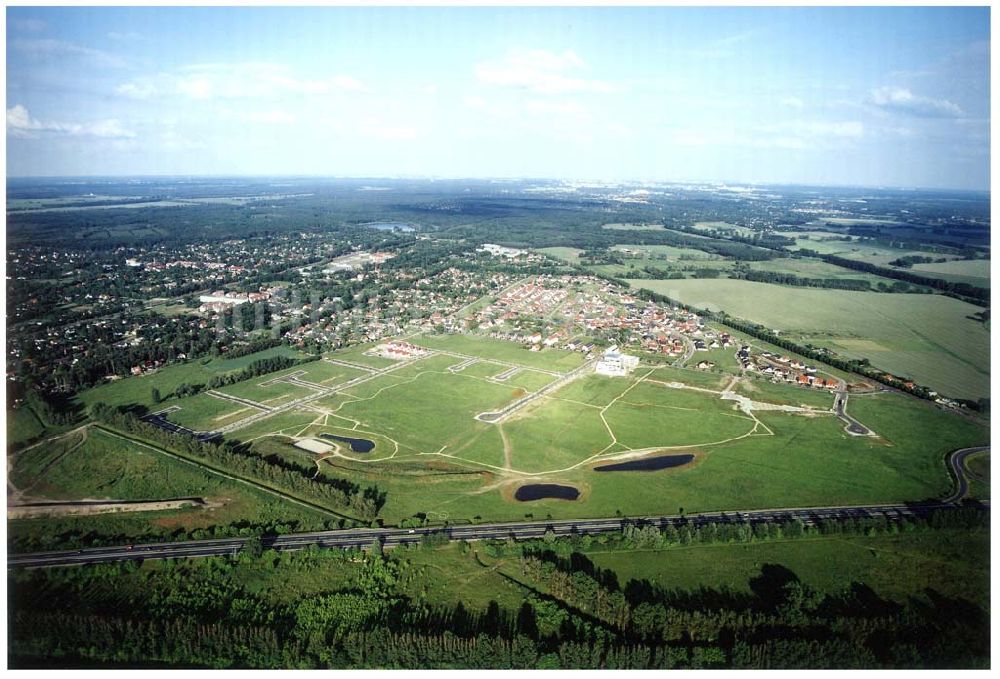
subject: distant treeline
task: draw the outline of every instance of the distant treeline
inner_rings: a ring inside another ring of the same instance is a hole
[[[964,283],[951,282],[940,278],[935,278],[875,265],[860,261],[839,257],[835,255],[818,255],[826,262],[842,267],[874,274],[936,289],[957,296],[980,306],[989,306],[990,290]]]

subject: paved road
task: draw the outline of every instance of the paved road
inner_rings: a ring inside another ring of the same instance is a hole
[[[570,382],[592,371],[598,359],[592,359],[546,386],[517,400],[498,411],[479,413],[474,418],[484,422],[493,423],[502,421],[531,402],[564,387]]]
[[[264,547],[282,550],[298,550],[314,545],[324,548],[368,547],[377,541],[388,547],[417,542],[426,534],[441,534],[449,540],[521,539],[541,538],[550,530],[559,536],[620,532],[625,522],[651,522],[660,527],[688,525],[694,527],[715,523],[745,523],[751,525],[798,520],[808,526],[829,519],[866,518],[884,517],[892,521],[921,516],[938,509],[953,509],[959,506],[953,502],[779,509],[663,516],[638,519],[604,519],[501,523],[413,529],[356,529],[305,533],[264,538]],[[62,566],[116,561],[227,555],[236,554],[246,542],[244,538],[223,539],[108,547],[14,555],[8,555],[8,568]]]
[[[966,474],[965,464],[968,457],[977,453],[990,450],[990,446],[981,446],[961,449],[954,452],[950,455],[947,461],[948,466],[955,483],[955,487],[951,495],[943,501],[947,503],[955,503],[960,501],[966,497],[968,493],[968,480]]]
[[[846,408],[848,397],[846,390],[836,391],[835,404],[835,411],[837,416],[847,424],[845,430],[851,434],[861,436],[877,436],[874,432],[847,414]]]

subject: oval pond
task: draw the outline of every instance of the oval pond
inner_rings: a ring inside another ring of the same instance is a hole
[[[352,438],[346,437],[323,433],[320,436],[327,439],[340,441],[350,444],[351,450],[358,453],[367,453],[372,451],[375,447],[375,443],[369,440]]]
[[[530,484],[521,486],[517,489],[514,495],[515,499],[519,501],[530,501],[550,498],[566,500],[575,500],[580,496],[580,492],[576,487],[554,484]]]
[[[639,459],[618,463],[596,467],[593,471],[602,472],[625,471],[651,471],[682,466],[691,462],[694,458],[694,454],[682,454],[680,455],[670,455]]]

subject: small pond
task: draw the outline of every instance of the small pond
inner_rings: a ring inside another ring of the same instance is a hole
[[[345,437],[324,433],[320,435],[322,438],[344,442],[350,444],[351,450],[357,453],[367,453],[372,451],[375,447],[375,443],[369,440]]]
[[[517,501],[530,501],[550,498],[566,500],[575,500],[580,496],[580,492],[576,487],[554,484],[532,484],[519,487],[516,491],[514,496]]]
[[[690,463],[694,458],[694,454],[681,454],[677,455],[668,455],[639,459],[596,467],[593,471],[602,472],[625,471],[651,471],[682,466]]]

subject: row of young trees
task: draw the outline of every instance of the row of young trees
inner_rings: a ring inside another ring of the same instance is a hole
[[[299,359],[282,356],[277,356],[260,359],[251,363],[241,371],[220,375],[214,375],[207,384],[208,389],[213,389],[247,380],[257,376],[264,375],[293,367],[297,365],[319,360],[319,356],[316,355]]]
[[[143,421],[131,413],[116,410],[103,403],[96,403],[91,409],[91,415],[95,420],[121,432],[142,438],[179,454],[207,461],[216,467],[241,477],[252,479],[266,486],[278,488],[297,496],[368,521],[374,519],[385,500],[385,493],[372,486],[363,488],[346,480],[316,475],[316,470],[302,467],[273,456],[263,457],[255,453],[252,447],[233,440],[222,442],[200,440],[192,436],[173,432]]]

